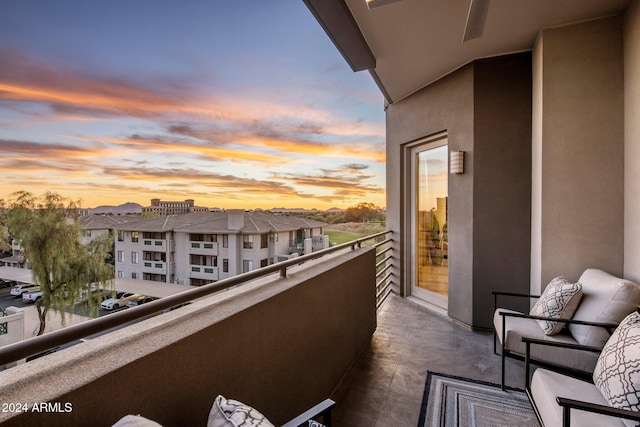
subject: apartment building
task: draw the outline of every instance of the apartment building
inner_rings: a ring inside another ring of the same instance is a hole
[[[195,212],[208,212],[209,208],[195,206],[195,201],[192,199],[187,199],[183,201],[165,201],[155,198],[151,200],[151,206],[141,208],[143,213],[151,213],[163,216],[176,215]]]
[[[219,212],[199,212],[140,220],[114,226],[116,234],[115,245],[115,262],[116,278],[138,279],[198,286],[246,272],[329,246],[328,237],[323,235],[325,223],[288,216],[283,216],[262,212],[248,212],[241,210],[228,210]]]
[[[115,226],[140,219],[140,215],[89,215],[91,214],[79,217],[79,222],[82,232],[81,239],[81,243],[86,245],[87,244],[94,239],[105,234],[111,233]]]

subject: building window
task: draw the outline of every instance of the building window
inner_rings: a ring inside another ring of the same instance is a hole
[[[245,273],[253,270],[253,261],[251,260],[243,260],[243,273]]]
[[[133,279],[138,279],[138,273],[134,272],[132,272],[131,277]]]
[[[117,253],[117,261],[121,263],[125,262],[124,261],[124,251],[118,250]]]
[[[85,237],[91,237],[91,230],[83,229],[82,232],[82,236]]]
[[[138,264],[139,262],[139,253],[137,252],[131,252],[131,260],[132,264]]]
[[[134,243],[138,243],[139,239],[139,232],[135,231],[131,233],[131,242]]]
[[[224,273],[228,273],[229,271],[229,260],[227,258],[223,258],[223,271]]]
[[[124,272],[122,271],[118,271],[117,273],[117,277],[120,278],[124,278]]]
[[[265,267],[269,265],[269,260],[267,259],[262,259],[260,263],[261,268],[262,267]]]
[[[243,248],[246,249],[253,249],[253,236],[251,235],[243,235]]]
[[[228,237],[230,237],[226,234],[222,235],[222,244],[223,248],[228,248]]]
[[[120,230],[118,230],[117,235],[117,240],[121,242],[124,242],[124,231]]]
[[[261,237],[261,249],[267,248],[268,247],[269,235],[267,234],[262,234]]]

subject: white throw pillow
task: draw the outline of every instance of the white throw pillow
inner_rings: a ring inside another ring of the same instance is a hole
[[[161,425],[153,421],[139,415],[127,415],[119,420],[119,421],[111,427],[162,427]]]
[[[263,414],[253,408],[238,401],[225,398],[219,394],[216,398],[210,412],[208,420],[207,427],[275,427],[266,418]]]
[[[531,310],[530,314],[535,316],[561,318],[562,319],[571,319],[579,304],[582,297],[582,287],[580,283],[570,283],[562,276],[555,278],[548,284],[543,293]],[[566,323],[543,320],[536,320],[546,335],[553,335],[558,333],[565,327]]]
[[[640,411],[640,314],[633,312],[621,322],[603,348],[593,373],[594,383],[612,407],[636,411]],[[638,423],[631,420],[625,420],[625,424],[635,427]]]

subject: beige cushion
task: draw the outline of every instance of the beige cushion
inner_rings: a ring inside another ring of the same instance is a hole
[[[593,384],[544,369],[537,369],[534,373],[531,384],[531,394],[545,427],[562,427],[562,407],[556,403],[556,396],[604,405],[608,405],[606,400]],[[583,427],[606,427],[610,426],[625,427],[621,419],[583,411],[571,410],[571,425]]]
[[[640,286],[628,280],[618,278],[601,270],[587,268],[578,281],[582,284],[583,297],[573,317],[574,320],[579,320],[617,324],[640,305]],[[611,336],[604,328],[572,324],[568,327],[571,334],[577,342],[583,345],[602,347]]]
[[[640,411],[640,314],[634,312],[624,319],[604,346],[593,373],[593,377],[595,385],[611,406],[622,409]],[[631,427],[639,423],[630,420],[624,422]]]
[[[580,283],[571,283],[561,276],[553,279],[547,286],[530,311],[532,316],[551,317],[565,319],[571,319],[582,297],[582,288]],[[564,323],[545,320],[536,320],[546,335],[553,335],[558,333],[567,325]]]
[[[524,318],[510,317],[506,316],[505,338],[504,343],[507,350],[523,355],[525,354],[525,344],[520,340],[523,336],[555,342],[560,342],[576,344],[575,339],[565,330],[553,336],[546,336],[535,320]],[[546,347],[534,344],[531,348],[531,357],[535,359],[565,366],[587,372],[592,372],[598,359],[598,354],[589,352],[569,349],[562,349]],[[505,312],[518,313],[517,311],[502,309],[497,309],[494,315],[494,326],[500,342],[503,343],[502,330],[502,317],[499,312]]]
[[[215,400],[210,411],[207,427],[246,427],[250,426],[255,427],[275,427],[266,418],[263,414],[251,407],[233,399],[227,399],[220,395],[218,395]]]

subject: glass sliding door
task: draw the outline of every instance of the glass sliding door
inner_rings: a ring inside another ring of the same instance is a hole
[[[448,146],[446,138],[437,141],[421,144],[413,147],[411,151],[412,213],[412,294],[417,297],[423,299],[440,307],[446,309],[448,296]]]

